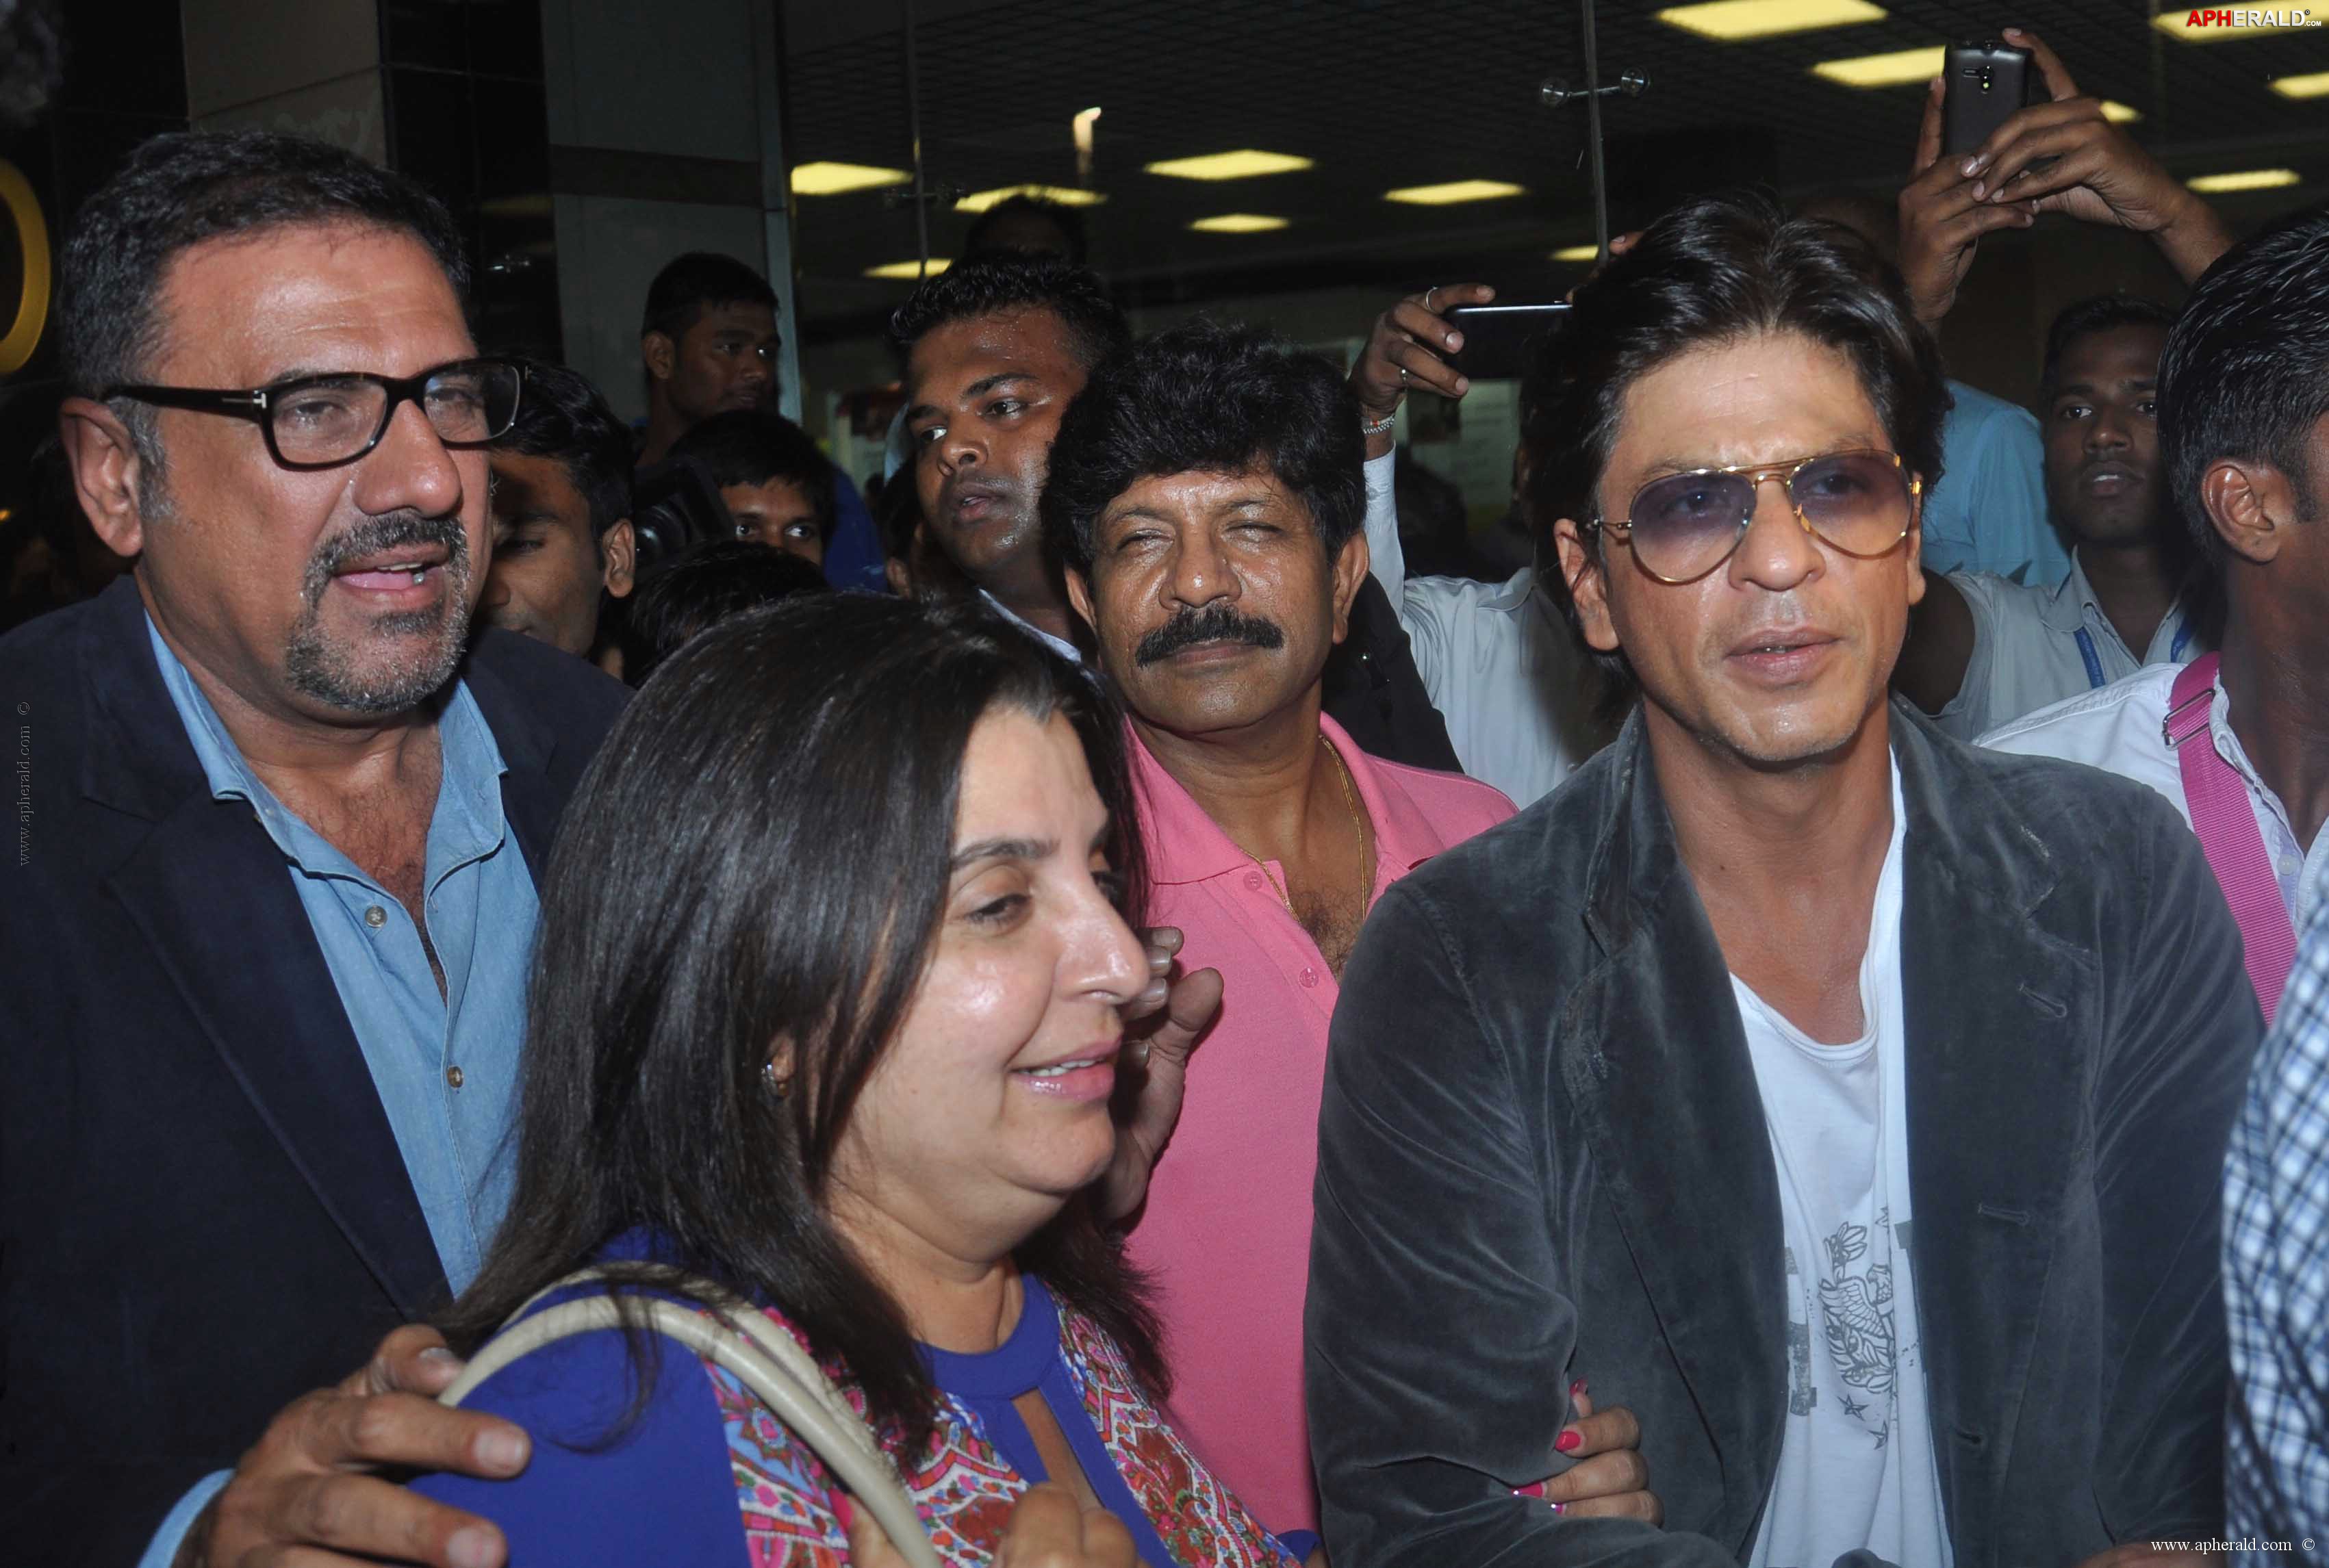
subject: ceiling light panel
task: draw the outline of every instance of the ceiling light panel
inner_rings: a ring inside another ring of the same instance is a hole
[[[1280,216],[1248,213],[1225,213],[1200,219],[1191,222],[1187,228],[1200,232],[1242,234],[1279,230],[1289,227],[1289,220]]]
[[[790,173],[790,189],[795,195],[821,196],[908,183],[913,176],[906,170],[837,162],[813,162],[796,166]]]
[[[2191,190],[2204,193],[2224,193],[2293,186],[2302,183],[2302,176],[2295,170],[2287,167],[2221,173],[2195,177],[2185,182]]]
[[[1434,184],[1395,189],[1383,193],[1384,200],[1405,204],[1436,206],[1507,198],[1525,193],[1524,187],[1508,183],[1482,179],[1470,179]]]
[[[1592,244],[1582,244],[1561,249],[1551,253],[1551,259],[1561,262],[1573,263],[1591,262],[1599,256],[1598,246]]]
[[[1202,181],[1225,181],[1304,171],[1315,167],[1312,158],[1251,148],[1162,161],[1146,164],[1146,173],[1170,177]]]
[[[925,277],[935,277],[948,269],[951,260],[942,258],[931,258],[925,268],[923,263],[911,259],[890,263],[866,268],[863,276],[872,278],[916,280]]]
[[[1657,11],[1657,21],[1719,42],[1736,42],[1787,33],[1854,24],[1884,19],[1886,12],[1864,0],[1719,0],[1715,3],[1682,5]]]
[[[2294,99],[2300,99],[2329,96],[2329,70],[2305,74],[2287,76],[2275,79],[2270,82],[2272,90],[2281,96]]]
[[[963,196],[953,204],[955,211],[983,212],[1005,201],[1023,196],[1069,207],[1088,207],[1103,203],[1108,199],[1104,193],[1078,187],[1064,187],[1038,184],[1019,184],[978,192]]]
[[[1936,46],[1825,61],[1812,67],[1814,73],[1828,80],[1856,88],[1868,89],[1928,82],[1943,72],[1946,46]]]

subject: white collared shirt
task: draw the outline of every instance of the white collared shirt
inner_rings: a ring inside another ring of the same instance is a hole
[[[1394,454],[1367,462],[1367,533],[1373,573],[1395,607],[1427,693],[1446,723],[1449,740],[1466,773],[1493,786],[1523,808],[1548,793],[1616,733],[1595,718],[1600,679],[1554,603],[1534,588],[1534,572],[1526,567],[1500,585],[1452,577],[1407,577],[1393,494]]]
[[[2191,819],[2175,751],[2165,739],[2164,722],[2178,666],[2159,663],[2103,688],[2061,701],[1981,737],[1978,744],[2004,751],[2087,764],[2148,785],[2170,801],[2189,825]],[[2228,720],[2229,701],[2220,682],[2209,704],[2209,736],[2219,755],[2232,766],[2245,784],[2273,875],[2297,929],[2319,906],[2329,878],[2329,831],[2317,834],[2309,854],[2302,848],[2281,801],[2253,768]]]
[[[2184,606],[2179,604],[2164,617],[2140,661],[2134,655],[2101,608],[2074,550],[2069,576],[2056,587],[2032,587],[1986,573],[1950,573],[1947,579],[1963,595],[1975,620],[1974,647],[1958,694],[1934,717],[1945,732],[1968,741],[2038,709],[2123,678],[2149,664],[2181,664],[2209,651],[2191,631]]]
[[[987,605],[1007,621],[1070,662],[1080,666],[1083,662],[1083,656],[1074,643],[1047,632],[1017,615],[989,591],[980,587],[978,593]]]

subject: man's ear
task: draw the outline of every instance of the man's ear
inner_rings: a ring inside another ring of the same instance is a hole
[[[2299,496],[2288,476],[2271,462],[2228,457],[2212,462],[2202,475],[2199,489],[2201,502],[2211,525],[2233,556],[2259,566],[2276,559],[2285,538],[2285,529],[2299,516]]]
[[[673,376],[675,364],[677,343],[668,335],[658,331],[643,333],[640,341],[643,361],[650,377],[655,381],[668,381]]]
[[[602,537],[600,547],[603,564],[603,585],[608,596],[617,598],[627,597],[635,585],[636,558],[636,535],[631,521],[626,518],[609,528]]]
[[[1579,624],[1588,644],[1603,653],[1616,652],[1619,645],[1607,598],[1606,561],[1598,558],[1586,543],[1577,522],[1563,517],[1554,524],[1554,538],[1561,576],[1575,606]]]
[[[1098,631],[1093,607],[1093,599],[1089,581],[1083,571],[1072,566],[1063,566],[1062,574],[1064,586],[1070,606],[1078,616],[1092,628],[1096,637]]]
[[[60,440],[73,474],[78,502],[98,536],[116,555],[130,559],[144,550],[144,521],[138,501],[142,464],[129,430],[112,409],[95,400],[77,397],[65,399],[60,409]]]
[[[1348,636],[1351,609],[1371,569],[1371,552],[1363,530],[1358,530],[1344,543],[1333,566],[1334,618],[1332,642],[1339,646]]]
[[[1911,498],[1911,520],[1903,541],[1902,561],[1909,577],[1908,602],[1912,607],[1922,600],[1926,592],[1926,577],[1921,562],[1922,504],[1929,485],[1920,485]]]

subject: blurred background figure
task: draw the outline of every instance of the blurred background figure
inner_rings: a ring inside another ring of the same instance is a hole
[[[526,634],[581,657],[599,649],[602,605],[626,597],[633,588],[636,548],[631,516],[631,446],[629,433],[588,380],[563,366],[527,361],[515,423],[491,450],[493,530],[491,564],[478,610],[479,623]]]
[[[715,625],[751,609],[804,594],[825,591],[828,587],[814,564],[795,554],[741,539],[696,546],[645,577],[628,618],[625,678],[635,687],[644,683],[657,667],[692,640]]]
[[[812,440],[784,417],[758,408],[720,414],[694,427],[671,448],[671,457],[694,461],[716,487],[734,525],[735,536],[793,555],[821,570],[834,530],[837,471]]]

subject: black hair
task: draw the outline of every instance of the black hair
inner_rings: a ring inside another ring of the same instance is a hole
[[[2073,343],[2089,335],[2129,326],[2156,327],[2164,331],[2172,328],[2179,314],[2173,307],[2143,296],[2117,293],[2083,298],[2066,306],[2055,315],[2048,330],[2039,390],[2040,404],[2051,403],[2059,386],[2060,361]]]
[[[750,540],[715,540],[691,547],[644,576],[632,597],[626,632],[625,677],[637,687],[681,647],[712,627],[748,611],[801,594],[825,591],[829,585],[817,566],[799,556]]]
[[[591,382],[571,368],[544,361],[520,360],[524,377],[514,423],[509,432],[495,443],[496,448],[524,455],[557,458],[589,506],[593,539],[602,541],[609,529],[631,516],[634,448],[631,433]]]
[[[70,392],[96,399],[113,386],[141,381],[163,325],[156,317],[165,273],[176,258],[202,243],[289,227],[346,225],[408,233],[430,251],[457,296],[466,294],[469,275],[458,230],[444,206],[415,182],[322,142],[268,131],[165,133],[140,145],[121,169],[82,204],[62,251],[58,322],[63,379]],[[149,465],[161,462],[151,408],[125,399],[115,406]]]
[[[834,468],[807,433],[781,415],[760,409],[738,409],[716,415],[693,427],[670,448],[670,458],[693,460],[716,487],[763,484],[779,479],[796,485],[813,509],[821,539],[830,540],[836,516]]]
[[[1200,322],[1173,327],[1104,363],[1064,413],[1053,445],[1041,507],[1050,547],[1070,567],[1088,573],[1094,556],[1097,521],[1106,507],[1142,478],[1193,472],[1238,473],[1265,466],[1305,504],[1330,560],[1363,526],[1365,504],[1361,416],[1344,377],[1325,360],[1258,331]]]
[[[1533,344],[1522,393],[1522,439],[1530,455],[1529,502],[1541,527],[1564,516],[1579,523],[1624,507],[1626,499],[1598,494],[1627,392],[1639,377],[1684,352],[1766,333],[1794,333],[1841,352],[1851,361],[1894,449],[1928,494],[1942,471],[1941,427],[1951,401],[1934,338],[1914,315],[1900,274],[1862,236],[1842,225],[1816,219],[1791,219],[1772,197],[1758,191],[1736,191],[1690,198],[1658,218],[1632,247],[1577,287],[1570,310]],[[1631,687],[1631,671],[1622,653],[1595,655],[1616,690]],[[1574,599],[1560,596],[1573,622]]]
[[[1013,217],[1036,218],[1051,224],[1059,230],[1069,246],[1065,259],[1077,268],[1086,267],[1089,254],[1085,219],[1080,211],[1063,203],[1021,192],[1004,199],[980,214],[966,233],[962,249],[965,257],[985,255],[1024,256],[1034,253],[1000,245],[991,239],[995,228]]]
[[[737,258],[712,252],[687,252],[661,268],[648,288],[640,334],[660,333],[677,343],[708,309],[738,304],[767,305],[773,311],[778,303],[774,289],[761,274]]]
[[[2309,432],[2329,411],[2329,205],[2296,214],[2239,244],[2219,258],[2200,279],[2170,333],[2161,360],[2159,437],[2171,496],[2208,560],[2221,563],[2225,550],[2202,501],[2201,484],[2210,465],[2224,458],[2267,461],[2291,478],[2310,517],[2306,446]]]
[[[885,559],[906,560],[910,559],[916,530],[921,521],[919,497],[910,471],[903,471],[883,483],[870,508]]]
[[[1108,855],[1136,919],[1144,869],[1119,709],[1086,675],[982,607],[838,593],[802,596],[722,624],[687,646],[627,705],[585,774],[544,876],[517,1117],[515,1194],[481,1272],[442,1321],[453,1347],[472,1353],[520,1303],[636,1230],[650,1234],[664,1268],[610,1269],[621,1288],[670,1288],[670,1268],[784,1312],[820,1357],[838,1360],[893,1455],[924,1451],[940,1400],[901,1310],[830,1218],[834,1157],[861,1093],[893,1042],[929,962],[946,906],[966,746],[979,718],[998,708],[1070,720],[1109,819]],[[1017,1251],[1017,1262],[1116,1340],[1153,1393],[1164,1392],[1157,1332],[1120,1244],[1084,1194]],[[790,1089],[774,1093],[763,1073],[775,1041],[791,1045]],[[632,1338],[637,1398],[652,1385],[655,1340]]]
[[[1089,370],[1130,343],[1131,333],[1124,314],[1096,275],[1078,265],[1052,258],[1008,253],[966,258],[919,285],[891,317],[891,337],[902,361],[920,337],[943,325],[1021,309],[1043,309],[1054,314],[1068,327],[1073,352]]]

